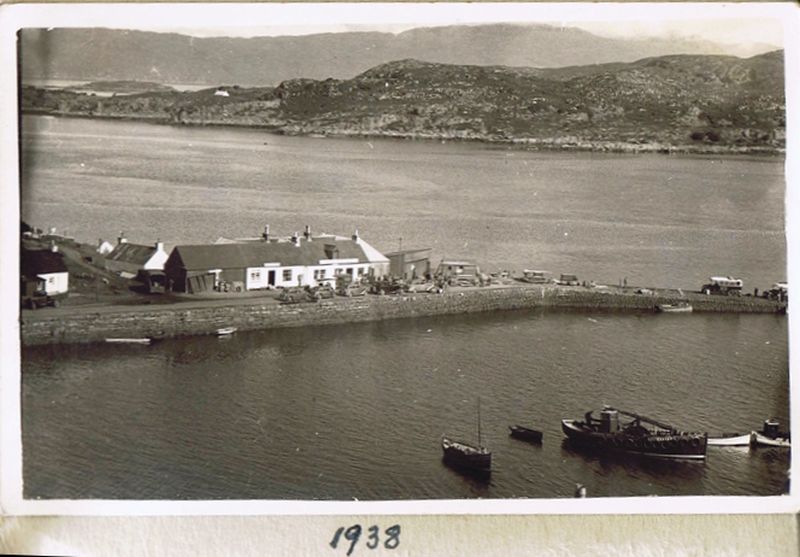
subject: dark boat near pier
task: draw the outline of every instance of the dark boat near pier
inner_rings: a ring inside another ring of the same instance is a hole
[[[562,431],[572,443],[592,449],[625,452],[651,457],[682,459],[704,459],[706,454],[707,440],[707,433],[683,432],[668,424],[631,412],[606,407],[602,410],[600,419],[592,417],[592,411],[587,412],[583,421],[566,419],[562,420]],[[632,419],[626,423],[621,423],[620,414]]]
[[[509,426],[510,436],[515,438],[533,443],[541,444],[543,435],[541,431],[540,431],[517,425]]]
[[[442,437],[443,460],[447,465],[464,471],[482,474],[489,474],[491,470],[492,453],[486,448],[481,445],[480,412],[480,398],[478,401],[478,444],[474,445],[464,442],[453,440],[445,436]]]

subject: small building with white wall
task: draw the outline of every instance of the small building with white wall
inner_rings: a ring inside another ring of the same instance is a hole
[[[169,255],[164,248],[164,244],[159,241],[150,245],[131,244],[124,236],[119,236],[117,244],[112,251],[105,256],[105,269],[129,278],[135,277],[142,271],[162,271]]]

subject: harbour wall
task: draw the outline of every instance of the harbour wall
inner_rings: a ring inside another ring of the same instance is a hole
[[[657,304],[678,302],[679,297],[611,292],[579,287],[549,287],[521,286],[500,288],[451,289],[442,294],[406,294],[394,296],[368,296],[356,298],[333,298],[314,303],[280,304],[272,299],[254,299],[252,303],[193,305],[185,304],[108,308],[98,311],[62,307],[49,313],[45,310],[24,313],[21,320],[22,344],[29,345],[100,342],[107,338],[151,337],[160,338],[210,334],[223,327],[236,327],[240,330],[253,330],[320,325],[335,325],[357,322],[451,314],[541,308],[591,311],[652,312]],[[759,298],[689,295],[679,298],[691,303],[696,312],[775,313],[785,311],[785,305]]]

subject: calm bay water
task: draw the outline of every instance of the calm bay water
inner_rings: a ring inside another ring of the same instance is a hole
[[[245,333],[229,339],[199,338],[169,340],[149,347],[73,346],[28,348],[23,351],[23,448],[26,497],[172,499],[237,498],[353,499],[571,497],[576,481],[586,485],[590,495],[777,494],[783,490],[790,458],[785,451],[710,448],[705,464],[594,457],[563,445],[558,421],[607,403],[653,415],[687,430],[748,431],[770,416],[789,423],[787,318],[769,315],[674,315],[565,313],[529,311]],[[346,233],[355,227],[380,250],[429,245],[437,257],[475,256],[487,269],[539,267],[600,281],[695,288],[710,274],[736,274],[753,286],[766,287],[785,276],[782,160],[768,159],[530,153],[463,144],[274,137],[252,130],[171,128],[135,123],[24,117],[23,219],[36,226],[53,227],[83,240],[115,237],[121,228],[133,242],[208,242],[219,236],[257,235],[267,222],[278,235],[302,229]],[[441,464],[441,434],[475,440],[477,397],[481,397],[483,440],[495,453],[495,470],[488,484],[464,478]],[[536,447],[507,438],[507,425],[520,422],[545,431],[544,445]]]

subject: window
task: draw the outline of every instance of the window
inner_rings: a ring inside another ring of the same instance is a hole
[[[284,269],[282,275],[283,281],[291,281],[292,277],[292,273],[291,269]]]
[[[250,274],[250,280],[253,281],[260,281],[261,279],[261,272],[257,270],[258,271],[251,271]]]
[[[339,268],[336,268],[335,271],[335,276],[340,276],[342,273],[343,269]]]
[[[364,273],[364,268],[358,268],[358,276],[362,276]]]
[[[348,275],[353,276],[353,268],[347,268],[346,272],[347,272]]]
[[[55,277],[48,277],[47,282],[49,283],[47,284],[54,285],[55,283]]]

